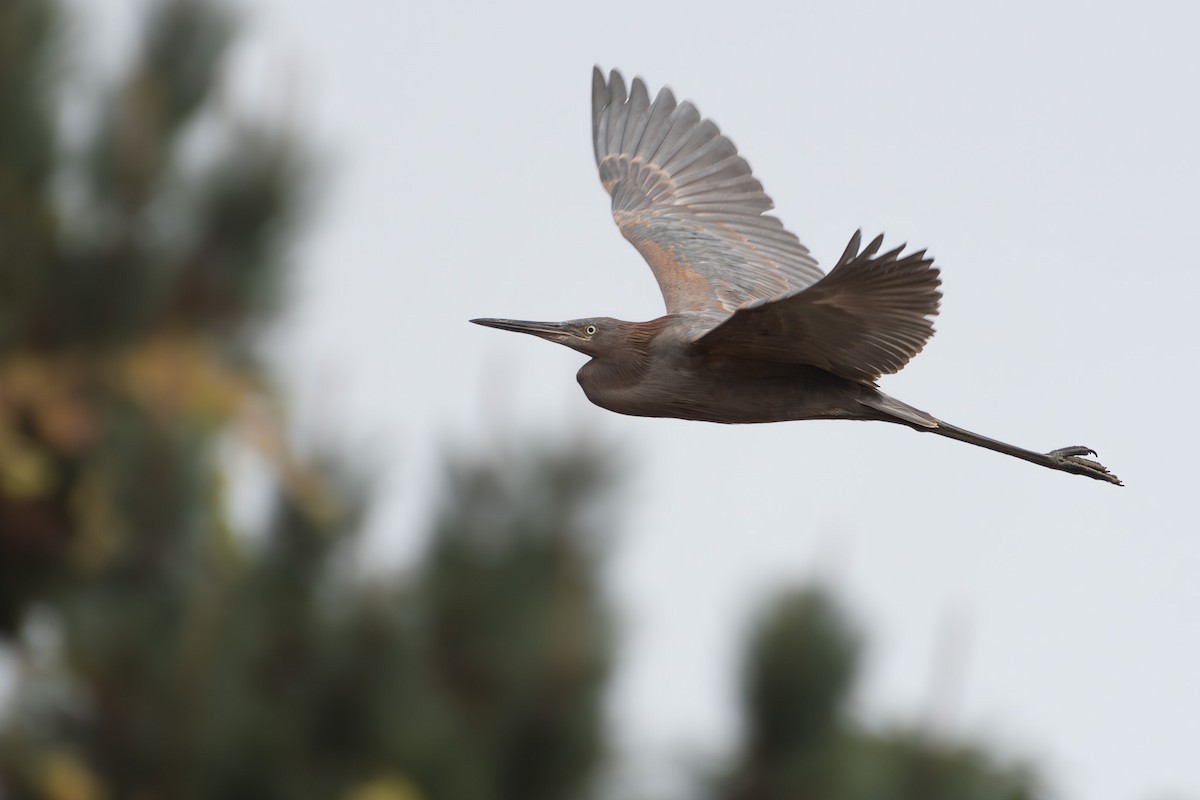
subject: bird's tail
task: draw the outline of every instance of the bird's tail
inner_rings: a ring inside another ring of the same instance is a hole
[[[860,399],[863,404],[881,413],[891,421],[902,422],[918,429],[936,429],[940,423],[938,419],[929,414],[881,392],[877,391]]]

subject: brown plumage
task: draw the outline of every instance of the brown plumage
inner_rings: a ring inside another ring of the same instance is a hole
[[[1119,479],[1077,445],[1042,454],[993,440],[951,425],[879,391],[877,378],[899,371],[930,339],[941,295],[938,271],[923,250],[905,255],[902,246],[880,254],[882,235],[861,249],[861,232],[856,232],[831,272],[823,274],[805,246],[774,217],[764,214],[774,205],[732,143],[689,102],[678,103],[665,87],[652,102],[644,82],[636,77],[627,93],[623,77],[614,70],[607,81],[598,68],[593,71],[592,116],[595,157],[617,226],[651,266],[664,298],[667,315],[644,323],[597,318],[551,323],[495,319],[472,319],[477,324],[531,334],[569,346],[591,357],[577,377],[589,400],[616,413],[728,423],[748,423],[811,419],[848,419],[886,421],[952,438],[1052,468],[1120,485]]]

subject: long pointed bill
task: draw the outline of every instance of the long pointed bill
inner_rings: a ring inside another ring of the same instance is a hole
[[[569,332],[564,323],[556,322],[540,322],[503,319],[481,318],[469,320],[475,324],[510,331],[529,334],[544,338],[554,338],[565,334]]]

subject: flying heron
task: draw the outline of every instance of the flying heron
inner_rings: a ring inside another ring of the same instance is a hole
[[[595,157],[603,185],[612,197],[612,214],[620,230],[648,262],[664,297],[667,315],[642,323],[600,317],[557,322],[473,319],[479,325],[531,334],[572,348],[590,357],[576,376],[587,397],[598,406],[622,414],[726,423],[757,423],[813,419],[877,420],[947,437],[1054,469],[1120,485],[1120,480],[1079,445],[1042,454],[958,428],[878,390],[877,379],[900,370],[929,340],[941,298],[939,272],[924,250],[903,254],[904,245],[881,253],[882,235],[862,248],[859,230],[828,274],[823,274],[809,251],[776,217],[764,214],[774,205],[730,140],[690,102],[678,103],[666,87],[652,101],[642,78],[635,78],[629,89],[616,69],[608,77],[593,69],[592,124]]]

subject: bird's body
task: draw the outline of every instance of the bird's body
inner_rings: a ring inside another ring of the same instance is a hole
[[[785,364],[768,361],[748,361],[724,355],[709,355],[690,345],[684,332],[669,316],[648,323],[653,326],[643,354],[631,348],[623,358],[592,358],[579,370],[577,378],[590,402],[611,411],[634,416],[677,418],[696,421],[743,424],[831,418],[878,419],[861,400],[859,409],[847,400],[854,398],[868,399],[879,391],[841,378],[819,368],[801,364]]]
[[[650,365],[632,381],[615,381],[611,379],[603,362],[591,361],[579,371],[578,380],[590,401],[611,411],[634,416],[679,418],[687,420],[735,424],[744,424],[832,418],[866,419],[867,405],[855,410],[847,401],[849,396],[864,394],[873,390],[846,381],[814,367],[765,363],[746,364],[722,360],[707,361],[701,357],[673,354]],[[754,403],[746,403],[747,395],[753,395]]]
[[[881,392],[876,379],[901,369],[928,341],[941,296],[938,271],[923,251],[902,255],[903,246],[880,254],[882,236],[863,247],[857,232],[829,274],[823,274],[806,248],[767,211],[773,205],[731,142],[689,103],[678,104],[665,88],[652,102],[641,79],[635,79],[628,95],[621,75],[614,71],[607,82],[597,68],[593,77],[593,132],[597,164],[619,228],[649,263],[663,294],[668,314],[642,323],[598,318],[549,323],[494,319],[472,320],[487,326],[527,333],[572,347],[591,357],[577,375],[585,394],[594,404],[621,414],[726,423],[759,423],[814,419],[882,420],[953,438],[1051,468],[1120,484],[1087,447],[1068,447],[1042,455],[957,428]]]

